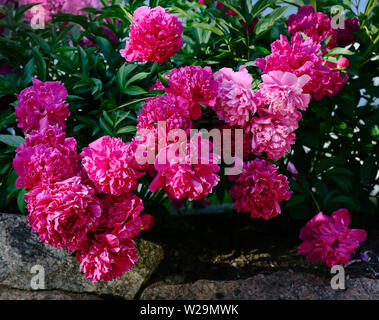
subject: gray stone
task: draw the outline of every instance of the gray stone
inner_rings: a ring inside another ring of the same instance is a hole
[[[245,280],[227,281],[216,281],[200,280],[193,283],[186,284],[168,285],[161,283],[156,283],[145,289],[141,296],[141,299],[152,300],[172,300],[176,299],[193,300],[203,300],[205,299],[218,300],[228,299],[233,300],[379,300],[379,281],[375,279],[362,278],[346,279],[346,290],[335,290],[331,288],[330,279],[324,279],[315,275],[299,272],[279,271],[268,275],[260,274]]]
[[[102,300],[102,298],[98,296],[92,294],[74,293],[67,292],[54,290],[51,291],[47,290],[39,290],[31,291],[15,289],[9,288],[4,286],[0,286],[0,300]]]
[[[36,275],[31,273],[31,268],[36,265],[42,266],[45,271],[45,290],[61,290],[76,293],[92,293],[100,295],[111,295],[129,299],[133,299],[141,287],[156,269],[163,257],[163,248],[156,244],[140,239],[136,239],[136,246],[139,253],[139,260],[132,269],[121,277],[109,282],[102,281],[94,283],[85,278],[74,256],[70,254],[66,250],[53,248],[40,242],[36,234],[32,232],[25,216],[0,213],[0,284],[12,288],[24,290],[31,290],[31,279]]]

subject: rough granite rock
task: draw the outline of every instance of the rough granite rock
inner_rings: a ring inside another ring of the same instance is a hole
[[[4,286],[0,286],[0,300],[102,300],[102,298],[98,296],[91,294],[83,294],[66,292],[54,290],[53,291],[45,290],[41,290],[29,291],[9,288]]]
[[[45,290],[60,290],[75,293],[91,293],[99,295],[110,295],[130,299],[134,298],[142,286],[156,269],[163,257],[163,248],[156,244],[140,239],[136,239],[136,246],[139,253],[139,260],[130,272],[110,282],[103,281],[94,283],[85,278],[74,256],[62,249],[56,249],[40,242],[36,234],[32,232],[25,216],[0,213],[0,285],[21,290],[31,290],[31,280],[36,274],[31,273],[31,268],[36,265],[44,266],[45,274]]]
[[[324,300],[375,300],[379,299],[379,280],[364,278],[346,279],[346,290],[333,290],[330,284],[330,280],[324,279],[310,274],[286,271],[280,271],[267,275],[259,274],[251,278],[245,280],[227,281],[216,281],[200,280],[190,284],[168,285],[157,283],[145,289],[141,296],[142,300],[173,300],[177,299],[194,300],[202,300],[206,299],[217,300],[229,299],[234,300]]]

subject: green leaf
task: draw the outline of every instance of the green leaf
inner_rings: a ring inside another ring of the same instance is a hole
[[[125,133],[129,133],[134,132],[136,131],[136,127],[131,125],[127,126],[121,128],[117,130],[117,135]]]
[[[372,157],[365,159],[364,163],[360,169],[360,177],[363,184],[369,184],[374,181],[375,178],[378,171],[378,170],[375,165],[375,161],[373,157]]]
[[[262,17],[258,22],[254,30],[256,35],[256,39],[260,37],[270,29],[284,14],[287,10],[288,8],[289,7],[285,6],[284,7],[280,7],[274,10],[266,16]]]
[[[45,80],[46,82],[46,70],[47,68],[46,63],[39,51],[33,48],[32,50],[34,59],[37,69],[38,79],[44,82]]]
[[[169,86],[167,78],[162,75],[159,73],[158,74],[158,78],[159,78],[162,85],[166,88],[170,87]]]
[[[130,86],[124,89],[124,93],[130,95],[139,95],[147,93],[147,91],[142,88],[138,86],[132,85],[134,86]]]
[[[24,199],[25,195],[27,191],[27,189],[23,188],[18,193],[17,198],[17,202],[18,208],[21,212],[23,214],[25,213],[26,201]]]
[[[23,145],[25,141],[23,137],[19,136],[9,135],[0,135],[0,141],[12,147],[13,147],[17,148],[19,145]]]
[[[211,25],[204,23],[194,23],[193,22],[192,27],[199,28],[205,30],[210,31],[220,36],[224,35],[224,33],[220,29],[213,25]]]
[[[141,72],[139,73],[138,73],[133,76],[125,83],[125,87],[127,87],[131,84],[135,82],[141,81],[142,80],[149,76],[150,73],[146,72]]]
[[[336,47],[330,50],[326,53],[326,56],[337,55],[354,55],[354,52],[349,50],[348,49],[339,47]]]

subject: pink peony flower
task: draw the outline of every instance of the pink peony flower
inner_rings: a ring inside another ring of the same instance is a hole
[[[117,277],[119,277],[130,270],[138,259],[138,254],[133,240],[129,238],[120,238],[116,235],[112,234],[95,234],[90,244],[87,248],[77,252],[76,258],[80,262],[80,266],[87,278],[94,282],[100,281],[101,280],[110,281]]]
[[[254,92],[251,88],[252,78],[249,74],[245,66],[240,66],[238,73],[229,68],[223,68],[219,71],[215,73],[214,78],[219,84],[218,95],[215,104],[213,108],[219,119],[224,121],[232,126],[244,127],[248,122],[250,118],[250,113],[253,114],[257,111],[257,102],[254,97]]]
[[[49,124],[53,125],[57,124],[64,130],[66,126],[65,121],[70,114],[68,107],[64,100],[67,96],[67,91],[61,82],[42,82],[34,78],[32,86],[21,91],[19,95],[17,95],[19,101],[15,109],[19,129],[20,128],[25,132],[29,133],[33,130],[39,130],[39,125],[42,118],[47,117]]]
[[[192,123],[190,118],[188,101],[182,97],[171,94],[168,94],[163,96],[158,96],[155,98],[147,99],[141,110],[137,119],[138,124],[137,129],[138,133],[143,130],[150,130],[156,134],[157,134],[157,123],[160,121],[166,121],[166,128],[167,132],[173,129],[182,129],[189,133],[192,126]]]
[[[292,38],[292,44],[290,44],[287,38],[283,35],[280,36],[280,39],[271,44],[271,54],[267,56],[263,59],[259,58],[256,61],[257,66],[261,69],[263,73],[267,73],[271,71],[277,71],[290,72],[299,77],[303,75],[308,75],[311,79],[303,88],[303,93],[311,93],[316,100],[321,100],[325,95],[332,96],[340,92],[347,79],[343,80],[338,70],[332,70],[323,60],[319,52],[321,48],[320,44],[315,42],[311,39],[304,40],[298,32]]]
[[[138,171],[138,167],[136,165],[134,156],[131,152],[128,145],[124,143],[121,139],[113,138],[106,136],[98,139],[90,144],[88,147],[83,149],[82,154],[82,164],[89,177],[99,191],[116,195],[136,189],[138,185],[137,179],[141,177],[144,173]]]
[[[332,48],[336,46],[336,30],[332,29],[331,19],[328,15],[322,12],[316,12],[311,5],[306,5],[299,8],[298,13],[290,15],[287,21],[288,29],[291,35],[293,35],[298,32],[302,32],[316,42],[320,43],[328,37],[332,36],[328,43],[327,48]]]
[[[207,142],[202,139],[200,133],[192,137],[190,143],[184,142],[180,144],[180,150],[183,150],[182,154],[177,153],[175,157],[170,158],[169,154],[170,150],[174,146],[173,144],[160,151],[155,163],[155,167],[158,173],[152,182],[149,187],[150,191],[154,192],[163,187],[171,199],[178,199],[189,198],[189,200],[200,200],[209,194],[214,186],[219,182],[220,178],[215,172],[219,171],[219,167],[217,163],[219,156],[210,151],[211,147],[209,145],[209,154],[201,154],[200,146]],[[158,161],[162,158],[165,160],[163,164]]]
[[[275,217],[282,212],[278,203],[284,200],[289,200],[291,193],[287,179],[284,175],[278,174],[276,166],[264,160],[256,159],[245,164],[245,168],[230,191],[231,194],[234,201],[234,208],[238,211],[248,213],[250,213],[251,218],[258,218],[260,217],[266,220]]]
[[[359,247],[359,242],[362,242],[366,240],[366,231],[362,229],[349,229],[350,219],[349,212],[345,209],[340,209],[332,213],[331,217],[326,216],[321,212],[314,217],[301,229],[300,238],[303,241],[298,248],[299,253],[306,255],[308,260],[312,262],[319,260],[323,261],[330,267],[340,264],[347,264],[350,260],[350,254],[354,253],[355,249]]]
[[[40,3],[36,6],[42,6],[42,15],[45,21],[49,21],[53,19],[53,15],[60,13],[83,14],[87,14],[84,12],[80,12],[80,9],[87,8],[103,8],[100,0],[45,0],[19,0],[19,5],[25,5],[35,3]],[[25,12],[25,17],[26,21],[30,22],[35,14],[39,14],[40,9],[33,8]]]
[[[137,253],[132,238],[138,235],[142,229],[147,230],[154,222],[154,218],[149,215],[140,215],[144,208],[141,199],[131,193],[125,193],[119,196],[107,195],[103,200],[104,212],[99,225],[95,233],[89,235],[89,238],[85,247],[77,253],[77,259],[81,262],[81,266],[87,278],[93,281],[98,281],[102,280],[109,281],[117,277],[122,276],[125,272],[129,271],[137,260]]]
[[[144,6],[139,8],[134,12],[133,19],[133,23],[130,27],[129,34],[130,41],[126,41],[125,49],[120,50],[121,56],[128,61],[138,60],[140,62],[148,61],[162,63],[169,60],[177,51],[181,49],[183,43],[182,39],[183,25],[179,22],[177,17],[167,12],[161,6],[151,9]]]
[[[218,92],[218,82],[212,79],[213,75],[212,71],[210,67],[203,67],[191,65],[177,69],[175,68],[170,70],[170,74],[168,78],[168,88],[164,88],[159,79],[153,87],[155,89],[164,90],[168,93],[185,98],[189,103],[189,108],[192,119],[196,120],[201,117],[201,104],[208,106],[214,106]]]
[[[291,150],[291,145],[295,143],[295,139],[296,137],[294,132],[298,127],[298,122],[302,115],[296,111],[286,117],[278,117],[268,114],[257,117],[253,117],[245,129],[245,133],[252,133],[252,138],[251,147],[254,154],[261,156],[264,152],[268,159],[279,159]]]
[[[59,248],[66,248],[70,251],[80,249],[87,239],[87,233],[96,229],[99,223],[101,215],[101,205],[99,200],[95,196],[95,190],[88,186],[81,183],[80,177],[73,177],[64,181],[55,183],[48,186],[34,188],[31,192],[27,193],[25,198],[27,202],[27,210],[29,211],[28,220],[32,227],[32,231],[38,233],[40,240],[52,246]]]
[[[103,6],[100,0],[71,0],[69,1],[63,1],[63,4],[60,10],[62,13],[81,14],[87,14],[83,11],[82,13],[80,10],[86,8],[90,8],[101,9]]]
[[[340,47],[345,47],[355,42],[356,40],[354,33],[359,31],[360,30],[360,26],[359,19],[354,17],[353,18],[349,18],[344,21],[344,28],[338,29],[337,30],[337,46]]]
[[[64,180],[71,177],[77,173],[78,166],[76,160],[78,159],[72,155],[74,154],[65,154],[57,148],[49,147],[48,145],[38,144],[38,145],[31,147],[21,145],[17,148],[15,157],[13,161],[13,166],[18,176],[15,186],[29,189],[30,190],[39,185],[46,185]]]
[[[260,90],[259,91],[261,99],[261,103],[268,106],[268,113],[285,117],[293,113],[298,109],[306,111],[312,95],[303,93],[303,88],[311,78],[307,75],[303,75],[298,78],[295,74],[288,72],[276,71],[272,71],[267,74],[263,74],[262,77],[263,82],[259,86]]]

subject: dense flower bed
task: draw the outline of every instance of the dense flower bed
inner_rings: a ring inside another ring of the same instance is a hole
[[[225,174],[225,153],[235,153],[229,164],[236,169],[237,174],[226,174],[235,210],[254,218],[273,219],[281,213],[281,206],[291,198],[290,181],[281,171],[279,161],[288,155],[296,141],[296,131],[311,102],[338,95],[347,83],[349,60],[338,53],[338,59],[330,59],[330,50],[353,43],[359,23],[357,18],[348,19],[348,29],[338,32],[331,27],[331,17],[306,5],[288,18],[286,34],[282,34],[271,45],[271,51],[254,61],[262,74],[254,78],[243,63],[237,70],[228,66],[217,69],[211,66],[188,65],[172,67],[166,75],[160,75],[150,89],[150,97],[145,100],[136,120],[136,135],[129,143],[116,136],[102,136],[78,151],[76,138],[66,136],[67,120],[70,115],[67,90],[61,81],[43,81],[33,78],[31,86],[19,92],[15,110],[17,125],[26,135],[25,143],[17,148],[13,166],[18,176],[15,186],[27,189],[26,198],[29,223],[42,241],[52,246],[74,251],[85,276],[93,281],[111,280],[129,271],[138,258],[133,240],[141,231],[151,228],[156,218],[144,212],[144,199],[138,196],[140,189],[147,188],[153,194],[163,191],[173,201],[200,201],[213,193]],[[128,62],[165,64],[182,48],[184,27],[178,17],[161,7],[151,8],[143,5],[134,11],[125,48],[109,55],[120,55]],[[299,251],[311,261],[322,260],[329,266],[349,263],[351,253],[367,238],[365,230],[349,229],[350,215],[347,209],[339,209],[329,217],[320,212],[301,229]],[[61,2],[43,1],[42,5],[47,14],[44,18],[49,22],[56,13],[74,13],[81,7],[102,8],[101,4],[95,1]],[[213,129],[232,134],[231,144],[213,138],[212,143],[201,133],[193,134],[193,129],[201,129],[203,124],[209,131]],[[218,3],[215,7],[223,14],[237,18],[238,13]],[[294,181],[298,171],[292,163],[288,163],[288,173],[292,172]],[[25,12],[26,21],[31,21],[34,10]],[[154,161],[144,161],[148,152]],[[255,19],[252,29],[259,25]],[[20,1],[24,4],[36,1]],[[203,4],[213,5],[208,2],[199,1]]]

